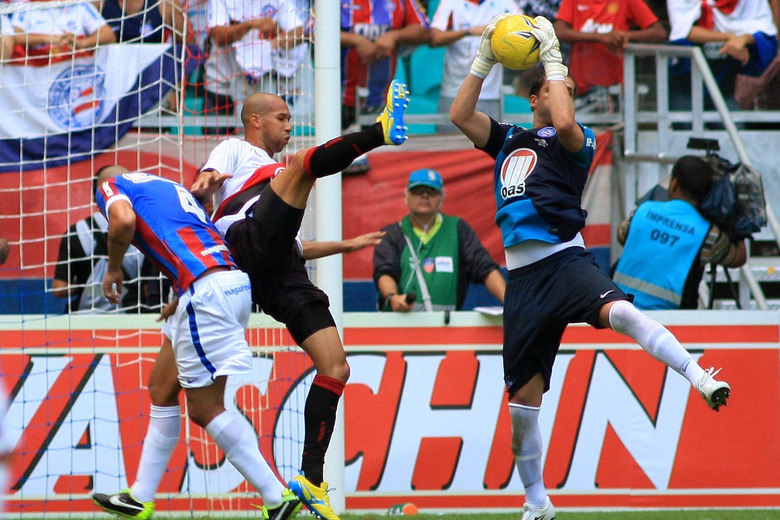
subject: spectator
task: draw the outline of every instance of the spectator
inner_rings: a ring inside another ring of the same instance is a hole
[[[477,0],[441,0],[431,22],[430,47],[447,46],[442,75],[438,112],[447,114],[463,79],[463,71],[467,69],[478,47],[482,31],[494,16],[505,13],[515,14],[520,13],[514,0],[500,0],[493,2],[481,2]],[[500,119],[500,88],[503,81],[503,67],[498,67],[493,69],[486,79],[478,104],[478,109],[496,119]],[[450,131],[454,132],[458,129],[451,124],[437,126],[439,132]]]
[[[718,3],[704,3],[699,0],[667,0],[671,29],[669,38],[674,44],[702,45],[710,67],[724,97],[731,108],[738,108],[734,97],[736,76],[740,74],[756,77],[761,76],[777,55],[777,31],[768,0],[736,0],[722,6]],[[672,109],[680,110],[690,109],[690,60],[676,60],[672,63],[670,87]],[[707,106],[711,107],[711,101],[707,98]]]
[[[14,34],[15,53],[29,57],[46,56],[69,55],[76,51],[92,49],[96,46],[115,42],[114,32],[91,3],[80,3],[41,9],[20,10],[11,15],[11,24]]]
[[[14,43],[14,32],[8,16],[2,14],[0,17],[0,63],[10,59],[13,55]]]
[[[617,103],[617,93],[610,94],[610,86],[623,84],[623,60],[622,51],[626,44],[632,42],[658,42],[666,40],[666,32],[656,16],[642,0],[621,0],[613,2],[602,2],[594,0],[563,0],[555,20],[555,30],[560,41],[572,43],[568,62],[571,75],[575,79],[580,98],[599,112],[615,112],[619,110]]]
[[[135,43],[160,43],[184,35],[185,21],[184,12],[180,0],[102,0],[101,14],[114,31],[116,42]]]
[[[308,45],[304,41],[306,20],[305,11],[293,0],[275,0],[271,10],[266,3],[249,0],[209,0],[208,11],[209,44],[210,50],[205,69],[205,109],[220,115],[229,115],[234,113],[235,98],[243,97],[244,90],[271,92],[281,96],[287,101],[293,101],[289,95],[287,80],[300,70],[308,55]],[[232,129],[221,128],[218,133],[231,133]],[[313,77],[308,89],[313,91]],[[244,78],[249,80],[249,86],[244,82]]]
[[[108,245],[107,240],[108,222],[100,211],[95,213],[71,226],[61,241],[52,286],[53,295],[58,298],[68,298],[67,312],[107,312],[116,311],[117,307],[110,303],[104,295],[101,284],[107,268]],[[141,274],[143,257],[137,249],[131,246],[122,263],[127,287],[120,308],[124,310],[135,307],[139,299],[137,281]],[[99,169],[93,181],[93,195],[100,184],[114,175],[116,171],[112,165]]]
[[[384,227],[386,234],[374,251],[374,270],[373,277],[379,293],[380,310],[401,312],[443,310],[460,310],[464,302],[469,282],[484,283],[493,296],[503,303],[506,283],[497,266],[480,242],[473,229],[461,218],[441,214],[440,209],[444,198],[442,178],[437,170],[422,169],[411,172],[405,194],[405,201],[410,213],[400,221]],[[418,305],[406,298],[412,291],[422,300]]]
[[[414,0],[356,0],[350,3],[341,3],[342,91],[342,128],[346,128],[355,123],[358,113],[377,115],[383,110],[388,87],[394,76],[399,46],[427,43],[430,37],[429,21]],[[366,88],[368,92],[363,104],[359,104],[357,90],[362,87]]]
[[[744,241],[732,241],[726,233],[705,219],[696,209],[712,185],[713,173],[711,166],[699,156],[683,156],[673,166],[668,192],[670,201],[648,200],[639,205],[618,229],[618,239],[625,247],[612,278],[622,290],[634,294],[634,305],[642,310],[663,309],[697,309],[699,284],[706,264],[719,264],[729,267],[739,267],[747,261]],[[654,258],[651,263],[646,258]]]
[[[9,243],[7,239],[2,238],[0,241],[0,265],[2,265],[7,259],[10,253],[10,247]]]
[[[191,28],[186,25],[184,10],[180,0],[102,0],[101,13],[113,30],[117,42],[130,43],[158,43],[167,42],[173,39],[174,45],[172,53],[176,58],[182,55],[177,45],[181,43],[185,34],[192,45],[185,57],[186,66],[184,76],[188,77],[202,58],[199,48],[195,44]],[[178,106],[177,89],[171,89],[163,104],[169,110],[176,111]]]

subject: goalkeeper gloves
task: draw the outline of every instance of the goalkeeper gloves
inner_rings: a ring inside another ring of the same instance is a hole
[[[471,65],[470,73],[481,78],[485,78],[489,73],[496,61],[495,57],[492,51],[491,44],[491,37],[498,22],[509,15],[507,13],[495,16],[486,27],[481,36],[477,53]]]
[[[545,75],[548,80],[563,80],[568,74],[568,69],[563,63],[558,39],[555,33],[552,23],[546,18],[542,16],[535,17],[536,26],[531,32],[540,44],[540,62],[544,65]]]

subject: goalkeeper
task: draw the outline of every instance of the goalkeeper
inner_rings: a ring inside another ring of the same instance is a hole
[[[489,45],[492,32],[503,15],[494,19],[483,33],[477,55],[450,109],[450,120],[479,148],[495,159],[496,220],[502,234],[509,277],[505,299],[503,359],[512,428],[512,448],[525,489],[524,520],[552,520],[556,515],[542,480],[542,439],[538,421],[544,392],[549,389],[552,367],[567,323],[586,322],[597,328],[611,328],[634,339],[651,355],[684,376],[714,410],[725,404],[731,388],[727,383],[714,380],[714,369],[703,370],[668,330],[636,309],[625,294],[601,271],[585,246],[581,233],[587,213],[581,207],[581,199],[597,143],[592,130],[576,122],[573,101],[576,86],[562,62],[558,40],[550,21],[538,16],[532,33],[540,43],[540,59],[545,71],[531,85],[529,100],[533,113],[533,129],[499,123],[475,109],[483,81],[496,62]]]

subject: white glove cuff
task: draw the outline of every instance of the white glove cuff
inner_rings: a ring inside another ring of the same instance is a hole
[[[490,72],[495,62],[492,61],[478,55],[473,61],[470,70],[471,74],[484,79]]]
[[[545,75],[547,80],[563,80],[568,74],[568,67],[559,62],[544,63]]]

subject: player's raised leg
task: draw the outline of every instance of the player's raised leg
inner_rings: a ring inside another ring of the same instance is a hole
[[[646,351],[657,360],[661,361],[687,379],[702,397],[710,408],[718,412],[721,406],[726,406],[731,389],[728,383],[713,378],[721,371],[713,368],[703,369],[670,331],[662,325],[644,314],[627,301],[621,300],[602,306],[599,318],[603,325],[632,338]]]
[[[304,208],[310,192],[316,179],[337,173],[347,167],[358,157],[382,145],[401,145],[407,138],[403,117],[409,102],[409,95],[405,84],[395,79],[388,90],[387,103],[382,113],[377,119],[377,123],[365,129],[334,138],[321,145],[297,153],[289,166],[272,180],[270,186],[277,195],[286,203],[296,208]]]

